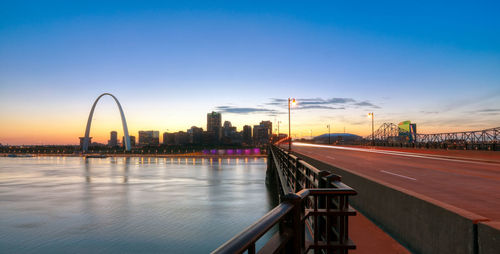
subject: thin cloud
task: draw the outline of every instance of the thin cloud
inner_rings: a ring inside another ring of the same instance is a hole
[[[361,101],[359,102],[352,98],[337,98],[329,98],[325,99],[321,98],[298,98],[297,100],[298,104],[298,108],[307,109],[343,109],[350,104],[357,106],[367,106],[376,108],[380,108],[379,107],[369,102],[365,101]],[[287,99],[275,98],[270,98],[270,102],[265,103],[265,105],[270,106],[278,106],[287,105]],[[343,107],[333,107],[341,105]]]
[[[270,102],[264,104],[266,105],[275,106],[282,105],[286,105],[287,103],[287,99],[275,98],[270,98]]]
[[[240,107],[227,106],[218,106],[217,108],[216,106],[216,111],[223,113],[242,114],[261,113],[266,113],[277,114],[276,110],[263,108]]]
[[[420,113],[427,114],[437,114],[440,112],[436,111],[420,111]]]
[[[300,106],[296,109],[303,109],[301,110],[308,109],[326,109],[337,110],[346,109],[343,107],[337,107],[339,108],[329,106],[317,105],[298,105]]]
[[[367,101],[360,101],[362,102],[358,102],[354,103],[354,105],[364,107],[379,108],[380,108],[380,107],[374,104]]]
[[[469,111],[464,111],[464,113],[471,114],[479,114],[484,116],[485,115],[500,115],[500,107],[499,109],[491,108],[486,108],[484,109],[477,109]]]
[[[319,98],[298,98],[296,109],[301,110],[343,110],[349,107],[363,107],[380,108],[379,106],[367,101],[358,101],[352,98],[347,98],[336,97],[327,99]],[[278,98],[270,98],[268,102],[264,103],[262,107],[240,107],[229,105],[225,105],[216,107],[216,110],[222,113],[242,114],[263,113],[273,116],[285,113],[280,110],[287,106],[288,102],[288,99]]]
[[[475,111],[478,113],[499,113],[500,111],[500,109],[493,109],[489,108],[491,109],[482,109]]]
[[[355,100],[351,98],[332,98],[327,100],[330,104],[343,104],[348,103],[355,102]]]

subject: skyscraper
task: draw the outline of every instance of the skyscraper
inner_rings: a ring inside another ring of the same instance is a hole
[[[228,144],[241,143],[242,141],[242,137],[241,133],[238,133],[236,127],[233,127],[230,121],[226,121],[225,120],[224,125],[222,128],[222,135],[221,142],[224,144]]]
[[[119,146],[118,145],[117,132],[115,131],[111,131],[110,134],[110,138],[108,142],[108,146],[113,147]]]
[[[215,136],[217,141],[219,141],[221,137],[221,126],[222,128],[221,119],[221,114],[213,111],[213,112],[207,114],[207,132],[211,132],[214,133]]]
[[[248,145],[250,145],[252,142],[252,127],[248,125],[245,125],[243,128],[243,142]]]
[[[191,128],[187,130],[188,135],[189,133],[190,139],[190,143],[195,144],[201,144],[203,140],[203,129],[195,126],[192,126]]]
[[[236,133],[236,127],[233,127],[230,121],[225,121],[223,127],[223,137],[231,138],[234,133]]]
[[[272,122],[270,121],[261,121],[260,124],[260,126],[262,126],[267,129],[267,133],[268,137],[271,137],[272,133]]]
[[[261,121],[259,125],[255,125],[253,129],[253,139],[255,144],[265,144],[269,142],[272,135],[272,122],[270,121]]]

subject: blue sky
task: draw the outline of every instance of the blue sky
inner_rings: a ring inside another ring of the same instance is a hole
[[[326,124],[332,124],[334,130],[366,135],[371,129],[365,113],[375,111],[376,124],[409,120],[417,123],[419,131],[428,133],[477,129],[500,126],[500,5],[493,1],[457,2],[413,1],[342,2],[328,1],[206,1],[181,3],[172,1],[82,1],[10,1],[0,3],[0,117],[4,123],[0,126],[0,143],[76,143],[83,132],[88,112],[94,98],[103,92],[112,92],[122,101],[131,132],[144,129],[167,131],[185,130],[193,125],[206,127],[206,113],[212,110],[222,111],[224,120],[229,120],[240,129],[245,124],[256,124],[262,120],[280,121],[287,125],[286,106],[282,100],[292,96],[298,99],[299,107],[294,109],[292,124],[298,136],[318,135],[326,131]],[[110,98],[100,102],[92,130],[95,139],[104,141],[111,129],[120,130],[120,119]]]

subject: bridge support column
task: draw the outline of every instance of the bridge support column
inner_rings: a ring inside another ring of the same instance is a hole
[[[281,223],[279,227],[280,232],[283,233],[286,231],[290,231],[293,232],[292,237],[288,242],[285,248],[285,253],[298,254],[302,253],[305,246],[305,241],[304,237],[305,229],[304,224],[301,219],[304,216],[303,211],[301,204],[301,200],[300,196],[294,193],[291,193],[284,196],[284,202],[288,202],[293,205],[293,209],[286,220],[286,221]]]
[[[275,174],[276,168],[272,154],[269,148],[268,150],[266,176],[266,185],[270,186],[276,184],[276,179]]]

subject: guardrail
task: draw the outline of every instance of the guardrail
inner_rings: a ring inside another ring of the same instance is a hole
[[[256,253],[256,242],[272,228],[278,225],[279,229],[263,246],[257,253],[306,253],[313,249],[315,253],[347,253],[349,249],[355,249],[355,244],[348,238],[348,217],[357,214],[349,205],[349,196],[356,195],[356,191],[340,182],[340,177],[318,169],[277,147],[272,146],[270,152],[277,167],[274,167],[284,193],[283,202],[260,219],[211,253]]]

